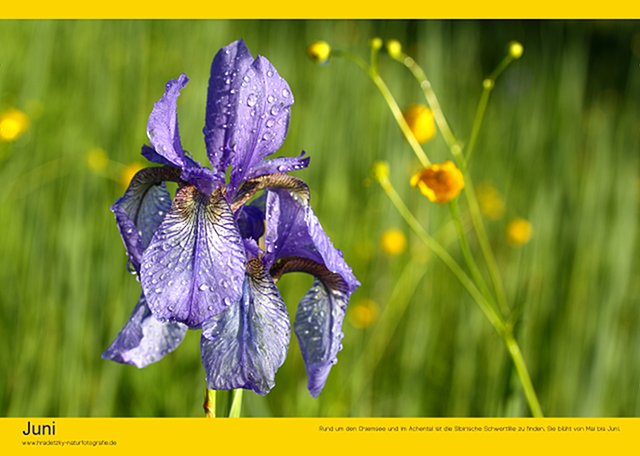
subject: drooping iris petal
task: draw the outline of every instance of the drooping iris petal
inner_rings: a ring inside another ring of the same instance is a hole
[[[179,171],[169,168],[147,168],[140,171],[135,175],[124,195],[114,203],[111,209],[114,212],[120,233],[133,266],[138,271],[144,249],[148,246],[155,231],[160,224],[169,209],[171,203],[169,194],[163,181],[168,180],[177,180]]]
[[[267,264],[272,264],[280,258],[289,257],[298,257],[310,259],[326,267],[329,271],[341,275],[351,293],[360,285],[351,269],[345,261],[341,251],[335,248],[306,200],[287,190],[281,189],[271,189],[267,191],[265,244],[266,250],[265,260]]]
[[[177,99],[180,94],[180,90],[187,84],[188,80],[187,75],[181,74],[178,79],[167,82],[165,92],[158,102],[156,102],[148,120],[147,129],[147,135],[155,151],[173,165],[181,168],[185,165],[184,154],[180,141],[177,113]]]
[[[258,56],[243,76],[237,101],[236,120],[232,133],[232,142],[235,146],[234,153],[232,157],[232,169],[230,179],[230,189],[237,189],[253,167],[261,163],[264,158],[278,150],[284,141],[288,128],[290,112],[290,107],[294,101],[289,85],[266,58]]]
[[[331,288],[316,278],[313,285],[298,305],[294,326],[294,330],[299,342],[308,377],[308,389],[313,397],[317,397],[323,389],[332,366],[337,362],[337,354],[342,348],[341,341],[343,337],[342,326],[349,297],[349,294],[337,287]]]
[[[254,166],[249,173],[248,172],[244,179],[251,179],[263,175],[279,173],[286,173],[306,168],[309,165],[310,157],[305,157],[305,152],[302,152],[299,157],[281,157],[270,160],[265,160]]]
[[[272,266],[278,260],[286,263],[284,272],[300,271],[312,274],[316,277],[313,285],[298,306],[294,328],[299,341],[308,375],[308,389],[315,398],[323,388],[332,365],[336,362],[342,336],[342,327],[346,306],[352,292],[358,287],[359,283],[344,260],[340,251],[335,248],[323,230],[317,218],[309,206],[308,201],[295,193],[284,189],[271,189],[267,191],[265,247],[266,247],[265,263]],[[279,263],[272,268],[272,273],[278,276],[282,273],[273,270],[282,269],[283,265]]]
[[[222,313],[216,315],[204,323],[201,341],[202,359],[207,375],[208,388],[219,390],[241,388],[250,389],[261,395],[267,394],[274,387],[276,371],[285,360],[290,336],[289,318],[286,307],[277,288],[259,260],[255,259],[248,264],[242,299]]]
[[[232,133],[237,127],[237,113],[235,109],[238,102],[240,87],[243,82],[242,78],[253,61],[253,57],[243,41],[238,40],[221,49],[216,55],[212,63],[210,75],[204,132],[207,153],[211,164],[217,174],[223,177],[230,160],[230,156],[232,145]]]
[[[102,354],[102,358],[122,363],[129,364],[142,368],[161,359],[167,354],[173,351],[183,340],[187,330],[186,326],[180,323],[162,323],[153,316],[147,305],[144,295],[142,294],[127,323],[107,350]]]
[[[142,257],[141,280],[142,288],[152,312],[158,319],[183,322],[191,328],[197,328],[206,320],[240,299],[245,269],[245,253],[241,237],[228,204],[218,189],[210,197],[200,192],[193,186],[185,186],[177,192],[170,210],[157,230]]]

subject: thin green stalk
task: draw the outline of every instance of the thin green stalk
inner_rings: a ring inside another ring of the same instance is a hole
[[[232,395],[232,402],[229,413],[229,418],[239,418],[241,415],[242,400],[243,394],[243,388],[233,390]]]
[[[465,177],[465,186],[464,191],[469,209],[471,219],[489,274],[496,296],[497,303],[504,314],[508,315],[510,311],[502,279],[482,218],[473,183],[470,174],[466,172]]]
[[[428,167],[431,163],[423,149],[419,143],[408,125],[400,108],[397,102],[375,68],[369,65],[356,55],[343,51],[337,51],[334,55],[346,58],[357,64],[370,78],[383,97],[406,140],[409,144],[423,167]]]
[[[411,228],[430,249],[438,256],[452,272],[468,292],[492,325],[500,335],[504,332],[505,327],[500,317],[462,268],[440,243],[429,235],[419,222],[404,203],[393,187],[387,176],[377,176],[378,181],[385,192],[400,214]]]
[[[461,159],[461,148],[446,119],[440,105],[436,95],[432,88],[431,84],[424,71],[416,62],[413,58],[404,54],[400,54],[395,60],[401,63],[408,68],[418,82],[427,102],[433,113],[437,125],[444,139],[455,158],[460,161]]]
[[[467,236],[462,222],[457,199],[453,199],[449,204],[458,235],[461,250],[466,263],[471,273],[472,278],[484,294],[488,301],[494,301],[493,297],[485,280],[472,254]]]
[[[511,328],[507,326],[499,315],[460,266],[436,240],[429,235],[401,199],[384,172],[377,172],[375,177],[402,217],[420,238],[448,267],[468,292],[503,340],[516,368],[518,376],[531,412],[534,417],[544,417],[523,357],[517,342],[513,336]]]
[[[216,418],[216,390],[207,389],[205,393],[205,400],[203,406],[205,412],[205,416],[209,418]]]
[[[474,150],[486,110],[490,96],[494,86],[494,80],[490,79],[485,79],[483,82],[483,91],[480,98],[472,127],[470,138],[466,150],[466,154],[463,165],[465,169],[467,168]]]
[[[525,362],[517,342],[510,331],[506,331],[503,335],[503,338],[510,354],[515,366],[528,403],[533,416],[537,418],[541,418],[544,417],[543,413],[534,388]]]

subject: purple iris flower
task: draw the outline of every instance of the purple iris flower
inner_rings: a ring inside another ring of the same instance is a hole
[[[275,283],[285,272],[308,272],[316,279],[298,305],[294,325],[307,371],[309,392],[315,397],[321,392],[341,345],[343,320],[350,295],[360,285],[339,251],[334,247],[309,205],[309,189],[303,181],[286,173],[307,167],[310,159],[306,156],[265,159],[279,149],[286,136],[293,97],[289,86],[265,57],[253,58],[242,39],[218,51],[211,66],[204,130],[206,150],[212,168],[203,167],[181,148],[176,109],[178,95],[189,80],[185,75],[167,83],[165,92],[150,114],[147,131],[151,146],[143,146],[142,153],[149,160],[164,166],[141,169],[124,194],[112,207],[129,259],[130,266],[141,282],[142,294],[130,318],[111,346],[103,354],[103,358],[142,367],[157,361],[180,345],[188,329],[202,329],[201,350],[209,390],[244,388],[263,395],[273,389],[276,370],[284,363],[290,338],[289,314]],[[165,184],[168,180],[178,184],[173,202]]]

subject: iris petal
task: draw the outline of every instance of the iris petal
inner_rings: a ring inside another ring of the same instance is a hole
[[[180,142],[177,114],[177,99],[180,94],[180,90],[187,84],[188,80],[187,75],[181,74],[178,79],[169,81],[166,85],[165,93],[155,104],[148,121],[147,130],[147,134],[150,141],[157,154],[163,157],[169,162],[175,166],[181,168],[185,166],[185,155]]]
[[[111,209],[115,215],[119,230],[131,261],[135,269],[139,270],[143,251],[148,246],[155,231],[162,221],[171,204],[170,197],[163,180],[178,180],[178,170],[164,168],[147,168],[140,171],[135,175],[124,195],[114,203]]]
[[[342,328],[349,296],[348,294],[338,288],[331,289],[317,278],[310,289],[300,302],[297,309],[294,330],[299,342],[308,377],[308,389],[313,397],[317,397],[324,387],[331,368],[337,361],[337,354],[342,348],[341,341],[343,337]]]
[[[153,316],[147,305],[144,295],[141,295],[138,303],[134,309],[127,323],[107,350],[102,354],[102,358],[122,363],[129,364],[142,368],[159,360],[172,351],[181,343],[187,331],[187,327],[180,323],[162,323]]]
[[[303,169],[309,165],[310,157],[305,157],[305,152],[302,152],[299,157],[281,157],[270,160],[265,160],[253,167],[249,173],[245,177],[245,179],[251,179],[263,175],[279,173],[286,173]]]
[[[277,288],[259,260],[255,259],[249,263],[244,284],[244,292],[240,301],[222,313],[216,315],[203,324],[203,331],[201,339],[202,359],[207,375],[208,388],[219,390],[241,388],[250,389],[261,395],[267,394],[274,387],[276,371],[285,360],[290,337],[290,327],[287,309]]]
[[[204,131],[206,148],[210,162],[216,173],[223,177],[230,160],[231,146],[231,135],[237,124],[235,107],[238,103],[238,93],[242,82],[242,77],[253,62],[253,58],[244,41],[238,40],[221,49],[216,55],[212,63],[209,82],[208,95]]]
[[[271,189],[267,191],[266,216],[266,229],[265,242],[266,252],[265,259],[268,264],[272,264],[280,258],[289,257],[296,257],[307,258],[325,266],[329,271],[340,275],[345,282],[350,293],[360,286],[351,269],[345,261],[341,251],[335,248],[306,200],[294,193],[283,189]]]
[[[172,207],[155,233],[148,248],[144,252],[142,259],[141,284],[151,310],[158,319],[183,322],[191,328],[197,328],[206,320],[240,299],[245,268],[245,252],[239,232],[228,204],[218,189],[211,197],[201,193],[194,186],[185,186],[177,192]]]
[[[334,247],[309,205],[307,200],[285,189],[270,189],[267,191],[265,244],[266,248],[265,262],[271,266],[278,260],[303,259],[302,267],[290,269],[285,273],[296,270],[312,273],[316,278],[314,284],[298,305],[294,329],[300,345],[308,376],[308,389],[315,398],[323,388],[332,365],[337,361],[337,354],[341,347],[342,327],[346,308],[350,295],[360,285],[351,269],[344,260],[340,251]],[[281,265],[277,264],[272,269],[272,273],[279,275],[276,271]]]
[[[256,165],[260,164],[264,158],[278,150],[284,141],[288,128],[290,112],[290,107],[294,101],[289,85],[266,58],[258,56],[243,76],[237,102],[236,121],[232,134],[232,140],[236,147],[232,160],[232,168],[230,180],[230,186],[232,190],[236,190]]]

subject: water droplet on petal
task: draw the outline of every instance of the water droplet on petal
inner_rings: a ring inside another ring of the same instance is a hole
[[[268,128],[272,128],[274,126],[275,122],[273,119],[268,119],[266,122],[266,127]]]
[[[270,111],[271,115],[277,115],[279,113],[280,109],[278,105],[275,105],[271,107]]]
[[[199,290],[202,291],[207,291],[209,289],[208,285],[204,284],[202,284],[199,286]]]
[[[249,94],[247,98],[247,105],[250,107],[252,107],[256,105],[258,99],[256,95],[252,93],[253,94]]]
[[[275,101],[275,97],[273,95],[269,95],[267,98],[268,103],[273,103]]]
[[[285,89],[282,90],[282,96],[286,98],[287,98],[291,95],[290,94],[289,90],[285,88]]]
[[[273,77],[273,73],[274,74],[272,70],[268,70],[267,72],[267,76],[269,77]]]

